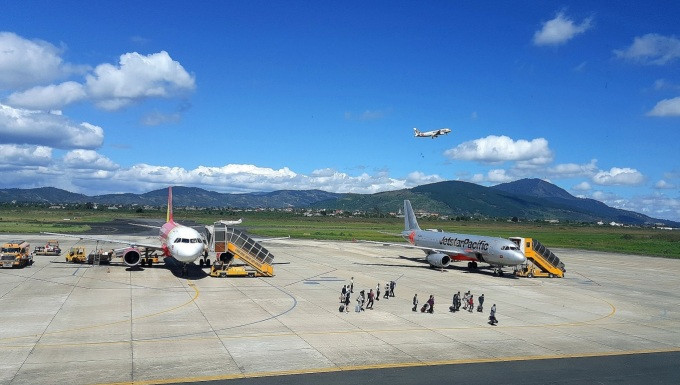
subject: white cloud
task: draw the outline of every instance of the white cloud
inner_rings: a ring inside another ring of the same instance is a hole
[[[555,178],[569,178],[586,176],[590,177],[595,174],[598,170],[596,165],[597,161],[596,159],[592,159],[589,163],[585,164],[568,163],[564,164],[559,164],[548,168],[547,171],[548,174]]]
[[[541,29],[535,32],[533,39],[533,43],[538,46],[552,45],[554,46],[566,43],[575,36],[583,33],[592,27],[592,18],[587,18],[577,25],[573,20],[565,16],[564,12],[559,12],[555,18],[544,23]]]
[[[443,181],[443,178],[436,174],[431,175],[427,175],[419,171],[415,171],[410,173],[409,173],[406,179],[405,184],[409,187],[413,187],[421,185],[426,184],[434,183]]]
[[[673,36],[667,36],[652,33],[639,37],[635,37],[631,46],[623,50],[614,50],[614,54],[620,58],[633,60],[645,64],[664,65],[680,57],[680,39]]]
[[[504,183],[512,181],[516,179],[512,177],[507,174],[506,170],[500,169],[495,169],[488,171],[486,180],[491,183]]]
[[[52,160],[52,149],[44,146],[34,146],[7,144],[0,144],[0,169],[12,169],[24,167],[44,166],[48,165]]]
[[[553,157],[553,153],[549,148],[547,139],[539,138],[529,141],[521,139],[516,141],[506,136],[496,136],[492,135],[485,138],[482,138],[462,143],[456,147],[445,151],[445,155],[451,159],[476,161],[484,163],[501,163],[507,161],[517,161],[525,164],[538,165],[546,164],[552,161]]]
[[[592,187],[591,186],[588,182],[584,181],[572,187],[572,190],[577,191],[587,191],[591,190]]]
[[[22,88],[52,81],[69,73],[69,67],[64,65],[60,56],[61,50],[47,42],[39,40],[29,40],[10,32],[0,32],[0,88]]]
[[[630,168],[620,168],[614,167],[607,171],[600,171],[593,176],[592,180],[595,184],[602,185],[637,185],[644,182],[644,176],[637,170]]]
[[[68,152],[62,160],[67,167],[76,169],[99,170],[109,171],[119,169],[118,165],[106,157],[92,150],[77,149]]]
[[[172,59],[166,51],[144,56],[136,52],[120,55],[119,67],[108,64],[100,64],[94,70],[94,75],[87,75],[85,84],[88,94],[101,109],[116,110],[143,99],[160,97],[167,98],[191,91],[195,88],[195,78],[187,72],[180,63]]]
[[[45,145],[50,147],[66,149],[71,148],[83,148],[87,149],[99,147],[103,141],[103,128],[85,122],[78,124],[70,121],[63,115],[23,109],[16,109],[0,103],[0,135],[5,143],[28,144]]]
[[[659,181],[655,183],[654,187],[657,189],[675,189],[676,187],[675,185],[664,180],[659,180]]]
[[[665,99],[658,102],[652,110],[647,113],[648,116],[655,116],[659,117],[672,116],[680,116],[680,97],[676,97],[671,99]]]
[[[57,109],[69,104],[85,99],[87,95],[82,85],[76,82],[70,81],[57,85],[41,86],[37,86],[22,92],[13,93],[7,98],[6,102],[13,107],[41,110],[46,110]]]

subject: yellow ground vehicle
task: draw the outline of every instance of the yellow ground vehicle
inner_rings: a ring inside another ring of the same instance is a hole
[[[72,247],[67,254],[65,258],[67,262],[76,263],[85,263],[87,260],[86,252],[84,247]]]
[[[0,259],[2,263],[1,267],[3,268],[24,267],[33,263],[33,257],[30,253],[30,244],[21,240],[16,241],[11,241],[3,244],[2,248],[0,251]]]
[[[515,271],[515,275],[529,278],[538,277],[563,277],[566,271],[564,263],[551,251],[535,239],[518,237],[508,238],[517,245],[527,258],[527,264],[523,265]]]
[[[211,267],[210,276],[215,277],[250,277],[259,276],[256,271],[246,269],[245,266],[232,266],[229,264],[216,261]]]

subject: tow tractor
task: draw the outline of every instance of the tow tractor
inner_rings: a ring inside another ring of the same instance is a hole
[[[84,263],[87,261],[87,257],[85,247],[80,246],[76,246],[71,248],[65,257],[66,262],[75,263]]]

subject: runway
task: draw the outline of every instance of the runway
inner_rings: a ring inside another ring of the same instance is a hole
[[[63,257],[36,257],[35,265],[19,270],[0,269],[0,383],[17,384],[44,382],[59,384],[128,383],[176,383],[206,381],[272,381],[279,383],[298,377],[340,374],[337,380],[323,378],[323,383],[342,383],[355,374],[384,384],[382,370],[396,370],[396,378],[409,371],[465,370],[467,366],[489,365],[487,372],[519,371],[525,383],[549,374],[551,383],[562,383],[585,378],[587,371],[562,370],[572,359],[587,363],[635,357],[677,356],[680,346],[678,306],[680,302],[680,261],[639,256],[553,249],[568,268],[564,279],[522,279],[469,272],[461,267],[437,271],[411,259],[420,253],[359,243],[298,240],[287,240],[265,245],[275,256],[275,278],[212,279],[196,266],[186,280],[162,265],[135,272],[123,266],[89,266],[65,264]],[[373,311],[338,313],[340,288],[354,276],[355,293],[395,279],[397,297],[378,300]],[[486,295],[485,313],[447,312],[453,294],[457,290]],[[411,312],[411,300],[415,292],[424,300],[432,293],[436,300],[434,315]],[[651,362],[647,374],[664,384],[664,373],[677,374],[677,368]],[[35,247],[49,238],[37,235],[4,235],[6,239],[24,238]],[[499,326],[487,325],[488,308],[497,303]],[[492,382],[511,383],[511,377],[492,377]],[[543,362],[557,362],[553,368],[541,370]],[[63,250],[75,242],[63,239]],[[621,378],[603,373],[603,379]]]

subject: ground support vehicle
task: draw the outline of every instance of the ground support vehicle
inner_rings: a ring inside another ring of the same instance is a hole
[[[566,271],[564,263],[551,251],[541,244],[538,240],[530,238],[514,237],[508,238],[515,243],[521,250],[527,258],[527,264],[523,265],[515,271],[515,275],[528,278],[541,277],[550,277],[548,278],[558,277],[563,278]]]
[[[15,268],[13,267],[21,268],[33,264],[33,256],[30,252],[30,244],[21,240],[16,241],[12,241],[4,243],[0,251],[0,259],[2,264],[1,268]]]
[[[57,256],[61,255],[61,250],[59,246],[59,242],[55,240],[49,240],[45,246],[36,246],[34,250],[34,255]]]
[[[81,246],[72,247],[66,255],[65,258],[66,262],[75,263],[84,263],[87,261],[87,257],[85,248]]]
[[[206,226],[207,231],[208,250],[215,253],[215,261],[211,266],[211,276],[218,277],[238,276],[263,277],[270,277],[274,276],[273,266],[272,265],[274,257],[269,251],[260,244],[241,231],[217,222],[212,226]],[[235,259],[243,263],[239,266],[233,266]]]

